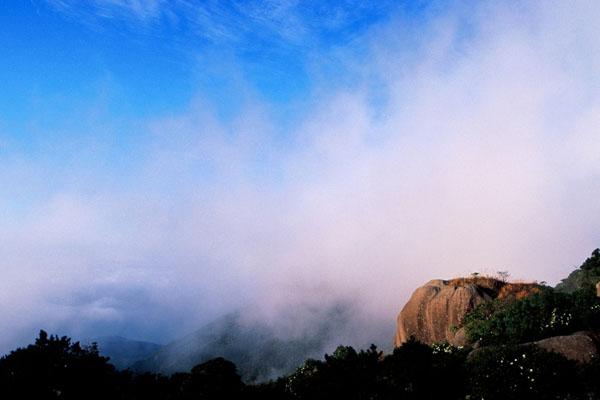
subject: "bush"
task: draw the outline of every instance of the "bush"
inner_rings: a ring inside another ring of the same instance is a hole
[[[468,339],[472,342],[479,342],[484,345],[515,344],[538,340],[546,337],[572,333],[579,330],[600,328],[600,300],[590,290],[581,290],[570,294],[557,292],[547,289],[522,299],[510,302],[498,300],[482,304],[465,316],[464,325]]]
[[[547,352],[535,346],[511,346],[507,347],[491,347],[478,350],[468,363],[469,376],[468,387],[470,398],[491,400],[552,399],[577,399],[582,395],[583,388],[580,382],[576,363],[571,361],[556,353]]]

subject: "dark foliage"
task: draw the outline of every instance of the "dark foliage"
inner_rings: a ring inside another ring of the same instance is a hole
[[[1,398],[62,399],[98,399],[115,398],[117,391],[117,374],[114,367],[108,363],[108,359],[100,356],[95,346],[81,347],[78,342],[74,343],[67,337],[48,336],[47,332],[41,331],[35,343],[25,348],[15,350],[0,360],[0,383],[3,394]]]
[[[451,399],[464,398],[464,380],[465,376],[464,363],[466,356],[466,352],[451,346],[437,346],[433,348],[411,339],[401,347],[395,349],[391,355],[384,358],[382,364],[383,369],[380,377],[382,398],[423,399],[436,399],[440,398]]]
[[[217,358],[196,366],[188,373],[177,373],[168,377],[160,374],[135,374],[129,371],[116,371],[106,358],[100,356],[95,347],[84,348],[65,337],[48,336],[43,330],[35,344],[15,351],[0,360],[0,398],[8,400],[19,399],[43,399],[202,400],[230,399],[271,400],[311,400],[343,398],[347,400],[428,399],[463,399],[467,398],[508,399],[532,398],[541,399],[584,399],[599,398],[600,366],[599,361],[583,366],[577,365],[554,353],[548,353],[537,348],[518,346],[485,348],[467,361],[468,351],[447,345],[428,346],[412,340],[385,356],[373,346],[367,350],[356,351],[353,347],[341,346],[322,360],[308,360],[292,374],[267,383],[246,386],[238,374],[234,364],[222,358]]]
[[[222,358],[216,358],[194,367],[183,383],[182,387],[183,399],[219,399],[223,398],[232,399],[240,397],[244,386],[239,375],[237,374],[236,367],[233,363]]]
[[[587,393],[587,399],[600,399],[600,359],[596,358],[594,361],[589,364],[582,366],[581,373],[581,379],[583,387],[584,392]]]
[[[329,399],[333,396],[354,399],[366,399],[377,392],[377,378],[380,368],[379,359],[381,355],[373,345],[368,351],[357,352],[351,347],[339,346],[332,355],[326,355],[324,361],[309,360],[293,374],[287,378],[286,390],[291,397],[297,399]]]
[[[579,372],[576,364],[555,353],[546,352],[534,346],[502,346],[500,347],[490,347],[479,350],[468,363],[469,374],[468,383],[469,392],[473,398],[490,400],[551,399],[574,399],[583,398],[584,388],[579,379]]]

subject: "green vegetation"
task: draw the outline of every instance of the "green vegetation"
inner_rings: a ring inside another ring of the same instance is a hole
[[[595,290],[595,286],[600,280],[600,249],[595,249],[590,256],[580,267],[580,268],[572,272],[567,278],[562,280],[556,287],[557,291],[568,293],[572,293],[578,290]]]
[[[581,272],[575,280],[570,279],[575,273],[563,281],[567,285],[559,284],[556,289],[545,287],[538,292],[520,299],[510,297],[500,298],[482,304],[466,315],[463,323],[468,338],[471,343],[478,342],[483,345],[515,344],[533,341],[552,336],[567,334],[582,330],[595,330],[600,329],[600,299],[596,296],[595,285],[600,278],[593,278],[600,273],[600,252],[597,248],[576,272]]]
[[[464,324],[469,341],[473,343],[478,342],[483,345],[515,344],[533,341],[552,336],[567,334],[582,330],[600,329],[600,300],[592,291],[580,290],[571,294],[557,292],[551,289],[547,289],[520,300],[496,300],[482,304],[476,308],[465,317]]]

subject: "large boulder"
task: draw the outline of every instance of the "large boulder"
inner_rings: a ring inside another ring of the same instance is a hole
[[[464,345],[464,332],[458,332],[457,328],[461,326],[465,314],[480,304],[493,298],[474,283],[459,284],[444,280],[432,280],[416,290],[401,311],[397,319],[397,328],[394,345],[399,346],[411,337],[427,344],[442,342],[447,342],[454,345]]]
[[[600,338],[600,334],[596,332],[581,331],[568,335],[550,337],[538,341],[520,344],[520,346],[526,346],[535,345],[547,351],[558,353],[568,359],[581,363],[588,363],[600,357],[598,345]],[[472,350],[467,357],[471,359],[488,347],[480,347]]]
[[[396,347],[407,341],[411,336],[423,343],[430,344],[444,342],[457,346],[462,346],[466,344],[466,336],[464,331],[461,327],[465,315],[480,304],[496,298],[520,298],[538,290],[536,284],[508,283],[497,279],[486,277],[472,277],[447,280],[432,280],[416,290],[401,311],[397,319],[397,328],[394,343]]]
[[[569,359],[582,363],[590,362],[598,357],[599,355],[597,344],[598,335],[590,332],[581,331],[570,335],[552,337],[535,342],[533,344],[548,351],[552,351],[560,354]]]

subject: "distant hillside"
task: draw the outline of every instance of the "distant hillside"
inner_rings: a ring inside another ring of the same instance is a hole
[[[98,346],[100,354],[110,358],[111,364],[120,369],[125,369],[141,359],[146,359],[159,350],[162,346],[158,344],[149,342],[132,340],[118,336],[107,336],[90,339],[86,342],[90,343],[95,342]]]
[[[261,381],[283,375],[292,371],[306,359],[311,357],[318,358],[322,357],[325,347],[334,339],[335,335],[346,322],[349,311],[343,305],[330,309],[318,324],[313,321],[308,322],[314,329],[297,337],[280,338],[271,327],[259,322],[245,323],[240,313],[233,313],[225,316],[189,335],[166,345],[150,357],[132,365],[132,369],[139,372],[159,372],[165,374],[188,371],[195,365],[217,357],[223,357],[234,362],[243,378],[247,382]]]

